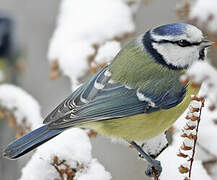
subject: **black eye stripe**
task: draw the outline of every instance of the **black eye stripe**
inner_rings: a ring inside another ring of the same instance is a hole
[[[180,46],[182,45],[179,45],[180,41],[176,41],[164,40],[156,41],[152,39],[152,43],[153,42],[161,44],[168,43],[176,44]],[[188,41],[185,42],[189,43],[181,47],[186,47],[189,46],[187,47],[192,46],[197,46],[201,44],[201,42],[196,42],[192,43]]]

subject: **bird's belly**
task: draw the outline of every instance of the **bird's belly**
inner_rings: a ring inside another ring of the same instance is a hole
[[[190,103],[191,99],[190,95],[193,94],[197,94],[199,90],[199,88],[197,89],[189,87],[187,91],[186,95],[182,102],[178,105],[170,109],[157,111],[150,114],[140,114],[128,117],[119,118],[115,119],[89,123],[89,127],[94,129],[101,134],[107,136],[115,138],[122,138],[128,140],[143,140],[152,138],[162,133],[170,127],[181,115],[186,109]]]

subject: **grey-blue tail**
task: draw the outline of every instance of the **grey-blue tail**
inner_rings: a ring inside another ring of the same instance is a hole
[[[10,144],[8,146],[4,151],[2,155],[10,159],[15,159],[25,154],[39,146],[49,140],[53,138],[59,134],[64,130],[62,129],[54,130],[48,129],[48,125],[45,125],[33,131],[14,141]]]

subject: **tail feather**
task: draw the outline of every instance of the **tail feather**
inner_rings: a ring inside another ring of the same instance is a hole
[[[4,156],[10,159],[15,159],[21,156],[34,149],[40,145],[53,138],[59,134],[63,131],[63,129],[59,129],[55,130],[48,129],[48,125],[45,125],[29,133],[9,144],[7,148],[4,150],[3,155]]]

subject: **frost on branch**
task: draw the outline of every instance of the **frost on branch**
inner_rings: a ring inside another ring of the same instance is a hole
[[[91,145],[88,137],[86,133],[80,129],[75,128],[64,131],[63,133],[39,147],[25,167],[23,168],[22,173],[20,180],[38,180],[39,176],[41,180],[102,180],[110,180],[111,176],[97,160],[92,158],[91,151]]]
[[[17,129],[17,135],[18,137],[35,128],[42,122],[40,107],[37,101],[30,95],[26,92],[20,88],[13,85],[5,84],[1,85],[0,86],[0,117],[4,119],[7,119],[9,124]]]
[[[77,84],[79,80],[83,78],[94,65],[93,70],[98,66],[102,65],[109,61],[111,61],[116,54],[120,50],[120,45],[119,41],[127,37],[134,32],[133,13],[135,10],[135,5],[140,1],[118,0],[63,0],[60,7],[56,28],[50,42],[48,54],[48,58],[51,64],[51,74],[52,78],[58,77],[61,73],[68,76],[72,80],[73,86]]]

